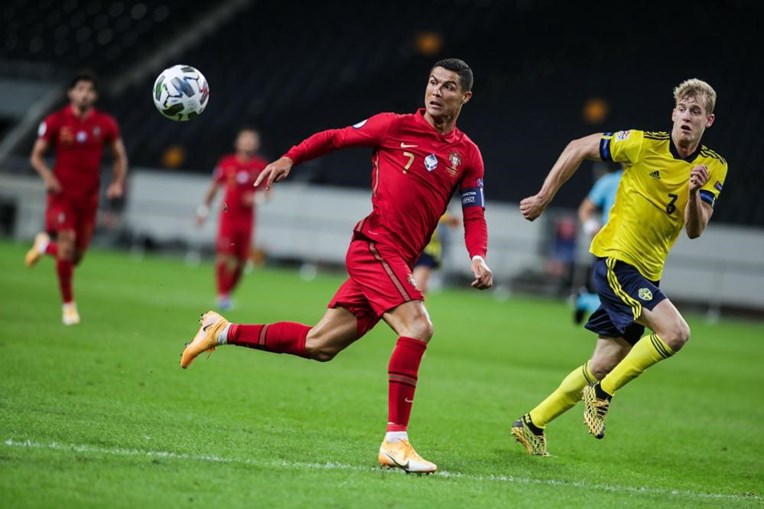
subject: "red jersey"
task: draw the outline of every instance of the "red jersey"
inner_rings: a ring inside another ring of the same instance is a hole
[[[256,179],[267,164],[265,160],[255,156],[246,162],[240,161],[234,153],[223,157],[218,163],[214,172],[214,180],[221,185],[225,186],[225,194],[223,200],[224,206],[220,216],[226,220],[249,220],[253,219],[254,203],[254,194],[256,190],[253,186]]]
[[[62,186],[61,194],[68,198],[78,200],[97,199],[99,192],[102,154],[104,145],[114,142],[120,135],[118,124],[112,116],[92,108],[85,118],[78,117],[69,105],[47,117],[39,126],[38,137],[44,139],[55,148],[55,164],[52,171]]]
[[[476,144],[465,134],[456,128],[447,134],[441,134],[424,119],[424,108],[413,114],[381,113],[349,127],[318,132],[284,154],[297,164],[340,148],[367,146],[372,148],[372,213],[355,225],[355,234],[396,250],[412,265],[427,244],[456,189],[460,190],[464,215],[465,239],[470,256],[485,256],[487,248],[487,229],[484,216],[483,183],[484,168],[481,154]]]

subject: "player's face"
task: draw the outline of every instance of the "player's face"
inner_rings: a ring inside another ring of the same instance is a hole
[[[457,73],[440,67],[435,67],[432,71],[426,88],[425,97],[425,108],[428,115],[436,119],[442,118],[449,119],[453,118],[458,115],[461,108],[472,96],[472,92],[463,90]]]
[[[85,80],[81,80],[76,82],[74,86],[68,90],[68,96],[72,105],[81,111],[85,111],[92,107],[97,98],[97,93],[93,82]]]
[[[706,128],[710,127],[713,123],[715,116],[708,113],[706,109],[704,96],[697,96],[693,97],[687,97],[680,99],[673,110],[672,115],[673,126],[672,135],[678,144],[682,144],[693,145],[699,142]]]
[[[257,132],[250,130],[244,130],[238,134],[235,144],[235,148],[238,153],[249,156],[256,154],[260,146],[260,139]]]

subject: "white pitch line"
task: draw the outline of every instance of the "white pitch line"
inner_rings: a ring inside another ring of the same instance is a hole
[[[332,462],[321,463],[307,462],[293,462],[285,460],[271,460],[255,461],[241,458],[230,458],[214,455],[201,455],[173,452],[91,446],[86,444],[42,443],[29,440],[6,439],[3,443],[6,447],[33,449],[46,449],[55,451],[141,457],[229,464],[242,464],[262,467],[275,468],[330,470],[345,470],[361,472],[390,472],[374,467],[363,467]],[[435,476],[482,482],[488,481],[518,484],[530,484],[566,487],[622,493],[626,492],[635,494],[680,497],[695,499],[708,499],[762,502],[762,497],[754,494],[732,494],[699,492],[683,490],[601,484],[591,484],[581,481],[572,481],[549,479],[538,479],[499,475],[474,475],[440,470]]]

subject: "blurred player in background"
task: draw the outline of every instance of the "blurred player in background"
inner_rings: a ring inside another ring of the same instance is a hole
[[[616,194],[624,168],[620,166],[608,166],[609,171],[597,179],[587,196],[581,203],[578,209],[578,216],[584,233],[590,242],[608,220],[610,211],[615,201]],[[594,266],[590,265],[586,270],[586,285],[578,291],[574,305],[574,322],[579,325],[587,313],[591,314],[599,307],[600,302],[591,279]]]
[[[439,225],[435,230],[429,242],[415,263],[413,271],[414,278],[420,290],[426,295],[429,290],[429,284],[431,275],[433,270],[440,268],[442,263],[443,251],[443,245],[440,233],[440,228],[444,226],[451,228],[456,228],[460,226],[461,222],[458,217],[452,215],[447,212],[439,219]]]
[[[651,366],[679,351],[690,338],[690,330],[685,320],[658,286],[667,255],[683,228],[691,239],[700,237],[710,219],[727,174],[727,163],[721,156],[701,144],[703,132],[715,122],[716,91],[704,81],[690,78],[674,88],[673,126],[670,133],[633,130],[595,134],[570,142],[553,167],[538,194],[521,200],[520,209],[524,217],[531,221],[539,217],[561,187],[573,174],[583,160],[602,160],[623,163],[625,168],[608,221],[592,240],[591,251],[597,258],[594,269],[594,284],[602,304],[585,325],[597,334],[598,339],[591,359],[571,372],[550,396],[514,423],[511,432],[530,454],[547,455],[544,427],[583,398],[585,425],[596,438],[604,438],[606,417],[611,399],[618,390]],[[645,326],[654,332],[643,336]]]
[[[45,253],[56,258],[56,268],[63,305],[63,324],[68,325],[79,324],[80,318],[74,298],[72,281],[74,268],[82,259],[93,235],[98,206],[100,186],[101,161],[104,146],[108,148],[113,158],[112,180],[106,191],[108,199],[122,198],[127,171],[127,156],[118,125],[113,117],[94,108],[98,95],[98,84],[96,76],[86,71],[74,76],[68,88],[69,105],[47,117],[40,125],[30,160],[32,166],[42,178],[47,192],[46,233],[37,234],[33,246],[26,255],[25,262],[28,267],[34,266]],[[51,146],[55,151],[55,163],[52,170],[46,165],[45,154]]]
[[[219,216],[218,233],[216,243],[216,273],[217,305],[222,311],[232,307],[231,294],[238,284],[247,262],[254,234],[256,203],[256,199],[260,192],[254,185],[256,179],[267,164],[265,160],[257,156],[260,145],[260,136],[257,130],[249,127],[239,130],[235,143],[235,153],[222,157],[214,171],[213,179],[202,204],[197,208],[197,223],[201,226],[205,221],[219,189],[224,186],[225,192]]]
[[[388,425],[378,456],[381,466],[400,468],[408,472],[430,473],[436,471],[436,465],[420,457],[409,443],[407,431],[421,360],[433,332],[433,327],[423,302],[424,298],[412,275],[413,264],[431,237],[455,190],[459,189],[462,202],[466,244],[475,278],[471,286],[482,289],[492,287],[492,273],[486,264],[487,234],[483,204],[483,163],[479,148],[455,126],[462,107],[471,98],[472,70],[458,58],[437,62],[431,70],[425,92],[425,107],[412,114],[380,113],[349,127],[316,133],[288,151],[285,156],[268,165],[258,179],[268,187],[288,176],[293,166],[335,150],[351,147],[372,147],[372,212],[355,226],[345,262],[350,276],[337,291],[320,321],[314,326],[291,322],[251,325],[232,324],[214,311],[202,315],[200,330],[182,354],[181,367],[186,368],[196,356],[219,345],[232,344],[278,353],[286,353],[319,361],[329,361],[383,320],[399,335],[389,363]]]

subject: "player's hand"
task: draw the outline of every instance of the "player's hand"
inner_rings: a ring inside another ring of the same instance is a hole
[[[123,186],[121,182],[113,182],[108,186],[106,194],[108,199],[116,199],[121,198],[124,194],[124,190]]]
[[[267,165],[259,175],[253,186],[258,187],[261,183],[265,183],[265,189],[268,190],[274,182],[279,182],[285,179],[289,174],[293,165],[293,161],[289,158],[285,156]]]
[[[538,194],[533,196],[527,197],[521,201],[519,206],[521,213],[525,219],[532,221],[539,217],[543,212],[548,203]]]
[[[704,186],[707,182],[709,177],[707,166],[703,165],[698,165],[693,167],[690,174],[689,185],[689,191],[692,193],[698,190]]]
[[[475,279],[471,284],[472,287],[481,290],[490,288],[493,284],[493,277],[491,269],[487,265],[483,258],[479,256],[475,256],[472,261],[472,269]]]
[[[61,192],[61,187],[60,183],[56,177],[52,173],[48,173],[43,177],[45,187],[47,192],[50,193],[57,194]]]

